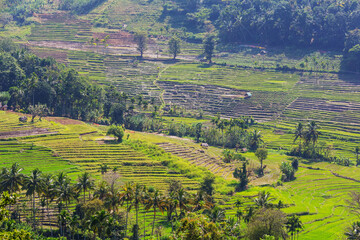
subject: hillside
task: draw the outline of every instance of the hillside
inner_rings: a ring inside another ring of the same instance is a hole
[[[198,234],[205,239],[285,239],[358,239],[350,236],[360,221],[351,209],[359,211],[356,200],[360,184],[360,77],[360,6],[357,0],[301,1],[258,1],[96,0],[22,0],[14,1],[0,0],[0,162],[4,167],[0,176],[0,192],[19,193],[18,203],[4,203],[15,222],[0,219],[0,223],[10,227],[0,227],[0,238],[19,229],[26,229],[31,239],[61,236],[71,239],[83,238],[94,239],[191,239]],[[15,169],[24,178],[13,186],[5,181]],[[38,168],[42,190],[36,190],[29,179],[35,178]],[[267,228],[267,215],[274,217],[275,231]],[[47,178],[49,189],[42,185]],[[174,50],[171,41],[180,47]],[[82,178],[88,182],[80,187]],[[7,197],[2,194],[0,202]]]

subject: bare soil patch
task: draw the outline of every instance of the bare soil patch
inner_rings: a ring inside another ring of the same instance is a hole
[[[63,125],[77,125],[82,124],[84,123],[78,120],[71,119],[62,117],[46,117],[45,119],[49,121],[53,121],[57,123],[59,123]]]
[[[33,128],[28,130],[14,131],[4,132],[0,132],[0,139],[14,138],[19,137],[33,136],[38,135],[42,135],[55,134],[58,132],[51,132],[50,129],[37,128]]]

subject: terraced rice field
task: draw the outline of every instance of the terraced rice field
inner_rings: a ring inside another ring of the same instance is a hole
[[[226,210],[227,214],[235,215],[236,211],[235,204],[236,199],[240,198],[244,203],[242,210],[244,211],[245,207],[253,205],[252,196],[256,195],[258,191],[265,190],[270,191],[274,199],[273,203],[276,204],[280,200],[287,206],[282,209],[285,213],[291,214],[296,213],[300,215],[300,218],[304,225],[304,229],[299,235],[299,239],[305,240],[322,239],[342,239],[344,229],[349,226],[350,222],[354,221],[355,217],[346,210],[345,203],[348,192],[359,190],[360,183],[336,177],[327,170],[313,170],[301,167],[297,173],[297,179],[294,181],[275,188],[265,187],[255,187],[241,193],[236,194],[236,197],[230,198],[226,197],[222,198],[223,206]]]
[[[56,41],[79,42],[88,42],[92,36],[91,27],[90,22],[72,17],[66,13],[61,12],[54,14],[40,14],[39,16],[42,22],[41,24],[36,24],[32,29],[29,38],[30,41]]]
[[[87,171],[93,173],[95,177],[100,175],[99,168],[101,164],[106,164],[111,168],[118,167],[118,172],[122,177],[124,181],[134,181],[158,188],[164,190],[167,186],[163,183],[171,179],[178,179],[183,182],[183,186],[191,190],[197,188],[197,182],[182,175],[163,166],[160,161],[153,160],[140,152],[134,150],[129,146],[125,144],[104,144],[104,141],[98,142],[96,138],[103,138],[103,134],[97,129],[89,125],[83,123],[75,125],[62,125],[45,121],[37,124],[52,126],[60,132],[55,135],[51,135],[31,136],[20,141],[37,146],[43,146],[51,150],[63,159],[74,165],[79,166],[80,171]],[[7,126],[15,128],[20,124],[17,119],[17,115],[9,113],[0,112],[1,126]],[[0,133],[4,129],[9,129],[8,127],[0,128]],[[7,164],[15,162],[14,159]]]
[[[190,149],[188,147],[184,147],[180,145],[165,142],[163,143],[155,143],[160,147],[166,151],[183,159],[187,160],[191,163],[197,166],[206,168],[211,172],[218,176],[221,176],[226,179],[233,179],[232,174],[236,166],[230,164],[226,164],[222,162],[222,160],[218,158],[212,157],[200,150]]]

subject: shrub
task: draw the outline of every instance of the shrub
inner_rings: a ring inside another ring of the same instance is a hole
[[[124,130],[122,126],[112,125],[111,125],[107,132],[107,135],[112,135],[116,137],[118,142],[122,142],[122,139],[124,135]]]
[[[280,164],[280,169],[283,174],[281,178],[282,180],[282,181],[286,182],[291,181],[295,179],[295,170],[292,165],[286,162],[282,162],[281,166]]]

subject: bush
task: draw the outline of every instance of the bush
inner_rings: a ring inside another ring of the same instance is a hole
[[[281,166],[280,164],[280,169],[283,174],[281,178],[282,181],[286,182],[291,181],[295,179],[295,170],[292,165],[286,162],[282,162]]]
[[[116,137],[118,142],[122,142],[122,139],[124,135],[124,130],[122,126],[112,125],[111,125],[107,132],[107,135],[112,135]]]

